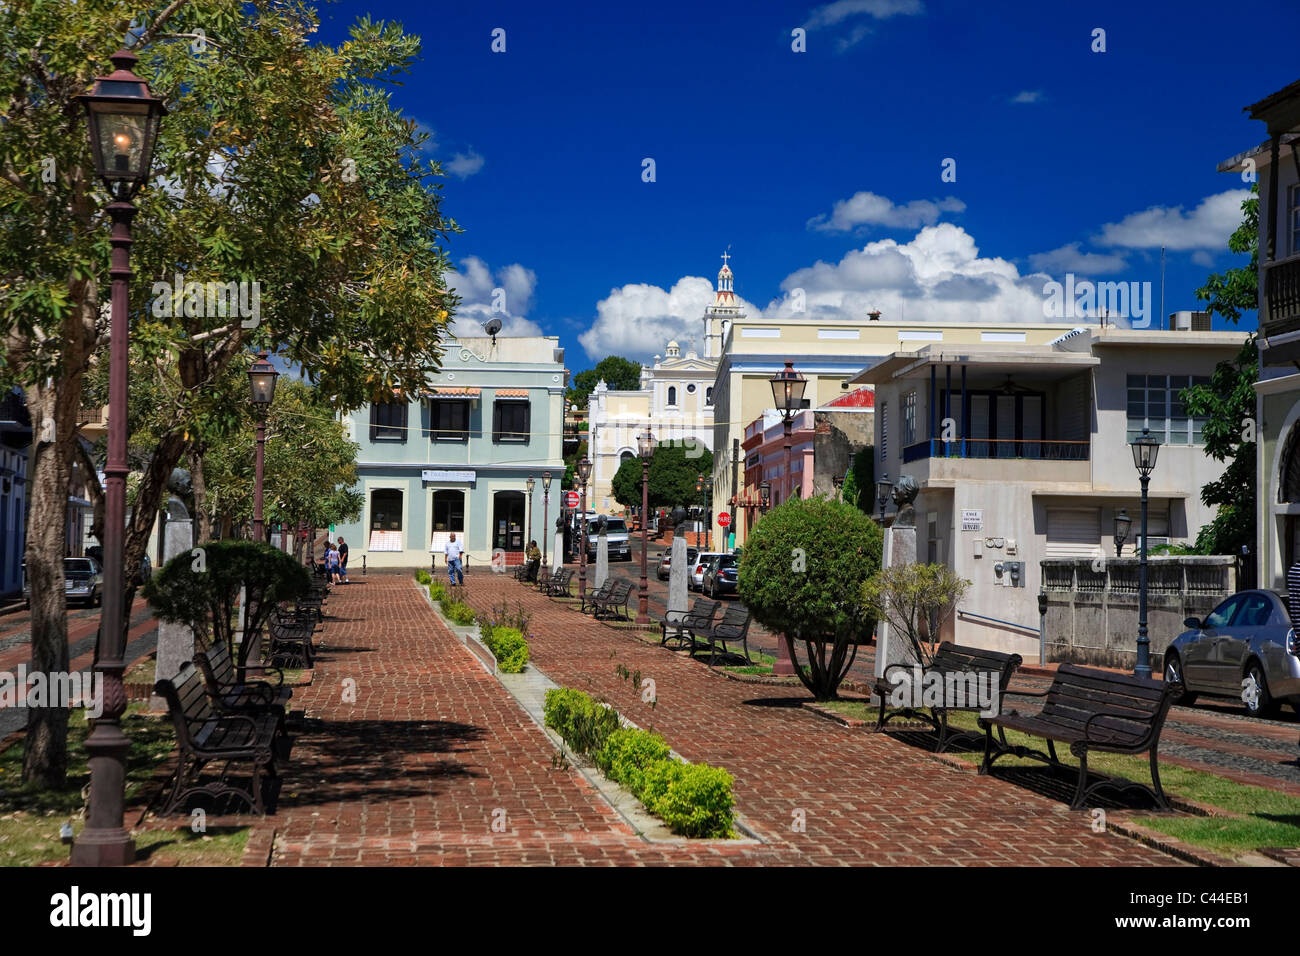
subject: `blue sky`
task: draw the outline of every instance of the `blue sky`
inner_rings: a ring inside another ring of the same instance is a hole
[[[1160,244],[1166,244],[1166,312],[1198,307],[1193,292],[1209,272],[1237,264],[1225,241],[1239,220],[1241,177],[1214,171],[1218,162],[1264,140],[1264,129],[1241,109],[1296,79],[1300,4],[1266,3],[1237,8],[1196,0],[1173,3],[995,3],[960,0],[840,0],[834,3],[402,3],[371,0],[321,5],[321,39],[338,43],[358,15],[396,21],[425,40],[421,58],[394,100],[433,133],[431,153],[448,168],[444,210],[465,229],[449,244],[466,323],[488,314],[494,288],[504,289],[508,332],[559,335],[575,371],[612,352],[645,361],[671,337],[703,347],[700,314],[727,246],[739,294],[753,314],[790,315],[799,289],[810,314],[863,315],[870,307],[906,320],[1041,321],[1046,277],[1152,283],[1151,320],[1159,322]],[[492,52],[496,28],[505,30],[505,53]],[[955,160],[956,181],[942,180],[944,160]],[[793,50],[795,29],[805,30],[805,52]],[[655,182],[642,180],[646,158],[654,160]],[[1093,52],[1097,28],[1104,30],[1105,52]]]

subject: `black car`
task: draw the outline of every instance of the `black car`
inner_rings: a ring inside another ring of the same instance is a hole
[[[736,556],[731,554],[720,556],[712,561],[706,569],[703,577],[702,590],[708,597],[715,598],[723,594],[736,594],[738,589],[738,562]]]

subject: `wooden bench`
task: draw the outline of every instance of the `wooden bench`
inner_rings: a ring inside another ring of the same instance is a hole
[[[266,624],[270,645],[267,660],[281,667],[310,668],[314,666],[315,647],[313,641],[316,624],[315,618],[308,614],[280,612],[269,618]]]
[[[216,714],[211,707],[204,681],[198,670],[187,662],[174,680],[158,680],[154,690],[166,700],[176,733],[179,758],[169,795],[161,812],[167,814],[183,807],[192,795],[203,794],[216,799],[232,796],[240,798],[259,814],[265,814],[262,783],[263,773],[272,780],[278,777],[275,765],[277,754],[282,752],[284,739],[278,730],[279,718],[274,714]],[[232,765],[249,764],[251,780],[250,786],[241,786],[231,778]],[[205,765],[220,761],[223,769],[213,782],[201,783]]]
[[[545,591],[548,596],[557,597],[571,597],[570,587],[574,574],[573,569],[565,568],[552,575]]]
[[[621,616],[625,619],[629,619],[628,605],[633,589],[633,584],[626,582],[618,582],[604,595],[592,599],[593,611],[593,617],[598,619],[604,616],[614,616],[617,608],[622,608]]]
[[[938,648],[933,659],[922,667],[922,674],[931,673],[942,679],[952,675],[955,684],[959,677],[968,690],[970,686],[968,679],[971,675],[994,673],[998,675],[998,701],[1005,694],[1011,677],[1023,662],[1022,656],[951,643],[942,643]],[[977,701],[966,700],[960,706],[954,701],[945,701],[942,705],[929,707],[929,714],[910,706],[895,709],[887,713],[889,699],[896,686],[890,675],[894,670],[911,671],[913,664],[896,663],[888,666],[874,684],[874,691],[880,698],[880,710],[875,730],[882,731],[888,722],[898,717],[918,718],[931,724],[938,733],[937,753],[944,751],[949,742],[948,715],[950,711],[979,711],[981,707]],[[982,731],[969,731],[955,736],[983,737]]]
[[[276,713],[283,720],[286,707],[293,694],[292,689],[283,687],[283,671],[276,667],[264,666],[255,669],[260,673],[274,671],[277,676],[275,684],[263,679],[239,681],[233,658],[225,641],[220,640],[207,650],[196,653],[193,660],[203,677],[211,699],[217,710],[224,713]]]
[[[597,601],[606,597],[610,594],[616,584],[615,580],[611,577],[596,590],[588,592],[585,597],[582,597],[579,609],[581,613],[586,613],[589,609],[594,610]]]
[[[712,625],[712,621],[720,606],[720,601],[697,598],[691,608],[685,611],[668,611],[661,623],[661,646],[665,646],[670,638],[682,643],[690,640],[693,650],[694,640],[692,629],[706,629]]]
[[[1182,696],[1184,685],[1061,663],[1049,690],[1042,692],[1009,691],[1010,696],[1041,697],[1047,698],[1040,713],[1028,717],[1013,710],[979,722],[985,729],[985,755],[979,773],[989,773],[994,761],[1004,754],[1033,757],[1060,767],[1054,742],[1068,743],[1071,754],[1080,760],[1078,781],[1071,809],[1083,809],[1088,796],[1101,788],[1137,789],[1151,795],[1162,810],[1171,809],[1159,780],[1157,750],[1160,733],[1172,704]],[[1139,783],[1107,777],[1088,786],[1087,757],[1091,751],[1133,754],[1148,752],[1153,789]],[[1047,741],[1048,755],[1022,746],[993,743],[994,728],[1041,737]]]
[[[752,618],[751,614],[746,609],[738,607],[729,607],[717,623],[702,627],[688,626],[692,641],[691,652],[692,657],[699,646],[707,646],[711,652],[708,666],[713,667],[720,644],[724,654],[731,654],[727,646],[728,642],[741,642],[746,662],[752,663],[747,647],[747,634]]]

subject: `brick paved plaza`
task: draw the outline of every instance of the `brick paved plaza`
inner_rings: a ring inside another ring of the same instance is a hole
[[[297,741],[276,814],[257,822],[250,846],[263,846],[274,830],[273,865],[725,864],[730,865],[1178,865],[1178,860],[1119,835],[1092,833],[1089,815],[1021,786],[953,767],[897,739],[842,727],[801,708],[804,689],[733,682],[678,654],[601,625],[504,577],[476,574],[469,577],[469,601],[481,611],[505,599],[531,611],[531,664],[558,683],[604,696],[630,719],[662,734],[685,759],[723,766],[735,776],[736,811],[763,841],[644,841],[575,769],[553,769],[554,746],[528,714],[442,623],[407,574],[371,574],[333,591],[313,683],[294,699],[322,724]],[[653,710],[615,670],[619,663],[655,680],[658,700]],[[505,810],[505,832],[493,832],[492,820]],[[800,809],[807,823],[804,833],[791,828]]]

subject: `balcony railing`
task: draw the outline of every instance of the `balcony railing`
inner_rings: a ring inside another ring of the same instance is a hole
[[[1086,461],[1089,457],[1090,441],[987,439],[948,440],[931,439],[903,447],[903,462],[910,462],[928,458],[1016,459],[1059,461]]]
[[[1286,260],[1265,265],[1266,320],[1269,335],[1278,335],[1300,327],[1300,256]],[[1288,327],[1284,328],[1275,325],[1286,321]]]
[[[103,410],[102,406],[92,408],[79,408],[77,420],[84,424],[95,424],[102,423],[104,419]]]

